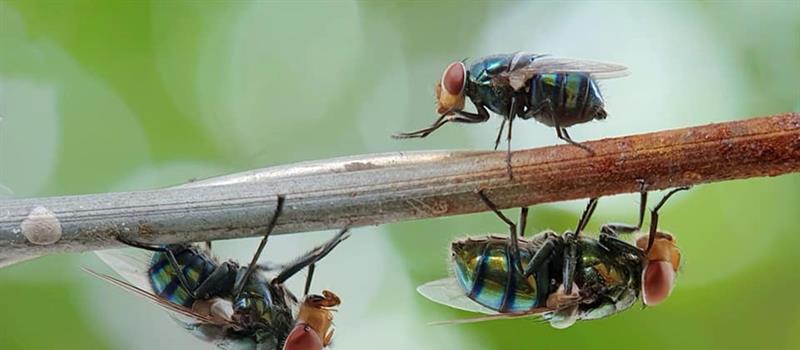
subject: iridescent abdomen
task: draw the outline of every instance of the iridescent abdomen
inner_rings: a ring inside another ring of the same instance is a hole
[[[181,286],[175,271],[169,262],[165,253],[158,252],[153,255],[150,269],[148,273],[149,280],[154,293],[159,296],[171,302],[188,307],[191,307],[194,301],[187,290]],[[189,247],[182,245],[172,245],[167,247],[172,250],[173,254],[182,270],[181,273],[185,276],[190,288],[195,288],[208,278],[209,274],[214,270],[217,264],[211,259]]]
[[[516,273],[513,278],[509,278],[510,262],[506,239],[494,237],[487,237],[475,240],[471,239],[454,242],[452,246],[454,262],[454,272],[461,287],[469,298],[486,307],[501,312],[521,312],[530,310],[537,305],[537,293],[535,280],[532,276],[526,279],[522,277],[521,273]],[[527,249],[520,247],[520,258],[524,267],[531,258],[533,254]]]
[[[550,73],[534,75],[530,83],[530,96],[529,107],[526,117],[533,117],[538,121],[549,126],[556,126],[552,118],[558,118],[559,127],[568,127],[572,125],[586,122],[596,119],[603,119],[607,116],[604,107],[604,101],[596,82],[589,74],[579,73]]]

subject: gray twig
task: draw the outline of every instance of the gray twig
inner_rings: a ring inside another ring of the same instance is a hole
[[[286,197],[283,213],[278,219],[274,234],[382,224],[406,220],[463,214],[487,210],[473,192],[482,187],[500,208],[527,206],[534,204],[638,191],[637,179],[645,179],[652,190],[671,187],[761,176],[771,176],[800,171],[800,113],[787,113],[768,117],[587,142],[594,155],[570,144],[517,151],[513,154],[514,179],[510,181],[506,172],[504,152],[466,152],[462,151],[404,152],[357,156],[274,167],[199,181],[172,188],[148,191],[4,200],[0,201],[0,266],[24,257],[57,252],[74,252],[119,247],[116,235],[141,242],[168,243],[227,239],[261,235],[274,210],[278,193]]]

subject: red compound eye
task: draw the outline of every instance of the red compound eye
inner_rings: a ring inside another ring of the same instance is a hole
[[[666,261],[650,261],[643,272],[642,281],[642,289],[643,300],[646,305],[650,306],[658,304],[664,301],[670,295],[675,277],[675,273],[670,262]]]
[[[464,64],[461,62],[454,62],[449,65],[446,69],[443,75],[442,80],[442,87],[451,95],[460,95],[462,92],[465,84],[466,74],[466,70]]]
[[[322,341],[317,333],[308,325],[303,323],[299,323],[292,329],[285,342],[282,350],[320,350],[324,347]]]

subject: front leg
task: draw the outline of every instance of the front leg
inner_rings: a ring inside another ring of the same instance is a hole
[[[472,113],[461,110],[454,111],[455,115],[456,116],[452,116],[452,121],[460,123],[480,123],[484,122],[488,120],[490,115],[488,111],[485,106],[481,103],[473,103],[476,109],[477,113]]]
[[[473,113],[457,110],[451,113],[441,115],[431,126],[411,132],[399,133],[392,135],[392,138],[398,139],[415,138],[422,138],[426,137],[444,125],[449,122],[464,123],[482,123],[489,119],[489,113],[483,105],[479,104],[474,104],[478,113]]]
[[[392,138],[398,139],[413,138],[423,138],[427,136],[451,120],[445,115],[441,115],[431,126],[411,132],[399,133],[392,135]]]
[[[641,225],[634,225],[622,223],[608,223],[601,226],[601,233],[613,237],[617,237],[621,234],[631,234],[637,232],[641,229]]]
[[[611,236],[616,237],[620,234],[631,234],[640,231],[643,224],[644,216],[646,209],[648,193],[647,190],[647,183],[642,179],[638,179],[637,181],[640,185],[640,202],[638,223],[637,225],[633,225],[621,223],[610,223],[604,224],[601,228],[601,233]]]
[[[611,252],[626,254],[633,256],[635,256],[640,259],[644,259],[644,252],[640,249],[633,245],[625,241],[618,238],[614,235],[609,234],[602,231],[599,237],[599,242],[601,246],[602,246]]]

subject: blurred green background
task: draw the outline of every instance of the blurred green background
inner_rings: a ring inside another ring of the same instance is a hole
[[[632,76],[602,83],[610,115],[606,121],[573,127],[572,137],[584,140],[800,110],[800,2],[572,2],[568,3],[476,2],[264,2],[158,1],[150,2],[0,1],[0,189],[0,196],[40,196],[145,189],[270,165],[353,154],[400,150],[452,148],[490,149],[500,119],[481,125],[447,126],[426,140],[399,141],[388,138],[391,133],[426,126],[434,119],[432,86],[450,61],[493,53],[525,50],[628,64]],[[663,211],[661,226],[675,234],[686,260],[675,290],[666,303],[646,310],[635,309],[605,320],[578,324],[565,331],[525,320],[499,321],[459,326],[427,326],[426,322],[471,316],[432,303],[416,294],[414,286],[448,275],[446,244],[456,237],[506,230],[491,213],[361,228],[319,267],[313,287],[334,289],[344,300],[336,319],[335,349],[427,349],[608,348],[621,349],[800,348],[800,275],[797,271],[800,218],[800,175],[703,185],[675,197]],[[80,265],[107,271],[93,254],[50,256],[0,270],[0,349],[142,349],[211,348],[183,332],[157,307],[80,272]],[[584,202],[536,206],[532,211],[529,232],[550,228],[560,231],[573,226]],[[327,232],[275,237],[265,251],[269,260],[286,261],[331,235]],[[634,221],[637,202],[635,195],[603,199],[590,229],[606,221]],[[515,148],[559,143],[552,129],[531,122],[515,124]],[[252,239],[215,244],[218,256],[246,259],[255,247]]]

